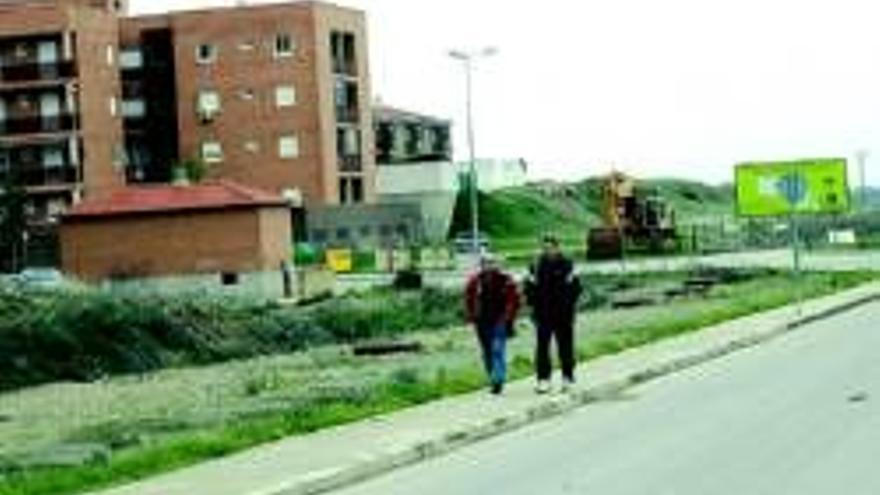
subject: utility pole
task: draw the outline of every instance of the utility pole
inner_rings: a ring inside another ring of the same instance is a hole
[[[476,165],[475,136],[473,121],[473,73],[475,60],[479,58],[487,58],[497,54],[497,49],[491,47],[475,52],[467,52],[455,50],[449,52],[449,56],[463,63],[466,80],[466,112],[467,138],[469,154],[469,176],[468,183],[470,196],[472,251],[475,256],[480,253],[481,243],[479,229],[478,187]]]

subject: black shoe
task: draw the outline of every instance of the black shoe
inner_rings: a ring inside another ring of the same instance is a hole
[[[495,384],[492,384],[491,389],[491,393],[494,395],[498,395],[502,394],[503,390],[503,384],[499,383]]]

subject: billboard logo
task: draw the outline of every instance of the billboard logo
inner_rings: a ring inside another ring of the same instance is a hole
[[[796,205],[802,203],[808,196],[808,183],[802,174],[796,173],[792,173],[782,176],[777,182],[777,191],[792,205]]]

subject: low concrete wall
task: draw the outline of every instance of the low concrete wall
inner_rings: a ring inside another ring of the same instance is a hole
[[[284,277],[279,269],[275,271],[256,272],[224,275],[220,273],[212,273],[118,280],[107,280],[96,285],[102,289],[125,292],[169,294],[184,293],[206,293],[220,295],[228,295],[275,299],[284,297]]]
[[[180,275],[182,276],[106,281],[97,286],[103,289],[123,292],[165,294],[208,294],[258,298],[263,299],[286,299],[296,301],[305,301],[317,299],[334,294],[336,279],[334,272],[324,268],[303,268],[292,271],[290,278],[290,295],[285,294],[284,277],[281,271],[273,271],[238,274],[238,284],[224,284],[223,274]]]
[[[334,294],[336,283],[336,274],[327,268],[305,268],[296,270],[294,296],[297,301],[308,301],[317,299]]]

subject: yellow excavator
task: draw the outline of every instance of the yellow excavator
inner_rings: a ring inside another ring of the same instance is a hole
[[[615,171],[605,177],[602,187],[602,226],[589,230],[587,242],[587,257],[594,260],[615,259],[622,257],[626,252],[642,252],[658,254],[676,249],[678,242],[674,212],[659,195],[656,190],[641,187],[629,176]]]

